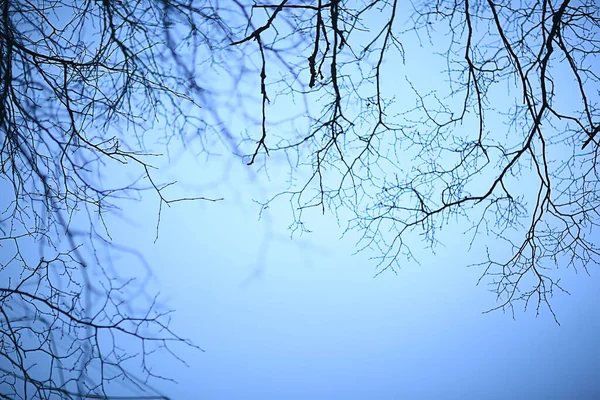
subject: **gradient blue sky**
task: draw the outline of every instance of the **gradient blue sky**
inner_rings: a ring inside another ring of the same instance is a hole
[[[269,211],[268,218],[258,222],[258,208],[250,199],[260,195],[261,188],[243,164],[222,158],[222,163],[232,163],[228,178],[220,185],[202,187],[206,195],[218,193],[226,198],[221,203],[180,203],[166,210],[162,217],[159,242],[153,244],[157,202],[148,201],[131,208],[128,215],[141,225],[120,230],[118,235],[138,239],[152,268],[164,302],[176,310],[172,323],[176,330],[203,348],[205,353],[179,349],[189,368],[168,357],[156,362],[156,371],[175,378],[180,384],[158,384],[161,391],[178,399],[592,399],[600,397],[600,350],[596,343],[600,333],[599,280],[594,269],[591,277],[566,270],[562,281],[572,295],[557,295],[552,302],[562,326],[558,326],[544,308],[538,318],[533,310],[515,309],[515,319],[503,311],[481,314],[496,305],[494,294],[487,291],[484,285],[476,286],[481,270],[464,266],[478,260],[477,248],[467,254],[462,233],[448,230],[434,256],[427,249],[417,252],[422,265],[407,264],[397,274],[385,273],[374,279],[375,265],[368,251],[352,256],[356,237],[351,234],[340,240],[342,231],[331,216],[309,215],[308,223],[314,232],[291,241],[287,226],[291,220],[286,203]],[[164,171],[165,178],[178,176],[182,186],[214,181],[225,168],[217,162],[197,165],[192,149]],[[201,176],[185,171],[204,171]]]
[[[444,230],[434,254],[424,245],[411,248],[421,263],[406,262],[397,274],[386,272],[374,279],[376,262],[369,258],[379,255],[368,250],[354,255],[359,232],[344,233],[333,216],[313,210],[304,215],[312,232],[291,238],[288,227],[292,222],[289,203],[276,203],[259,219],[259,206],[252,200],[264,200],[280,183],[268,181],[235,156],[199,157],[199,143],[191,142],[185,151],[173,142],[171,162],[163,158],[153,176],[157,182],[178,181],[166,194],[172,198],[189,196],[224,197],[223,202],[182,202],[163,208],[158,242],[154,243],[158,208],[158,198],[149,193],[139,202],[123,202],[122,216],[107,216],[113,241],[140,250],[154,274],[147,290],[160,292],[163,306],[174,309],[171,328],[204,349],[205,353],[181,346],[174,349],[188,367],[166,354],[154,358],[154,372],[175,379],[179,384],[153,381],[157,390],[175,399],[351,399],[600,399],[600,272],[592,267],[591,276],[564,269],[561,282],[571,295],[559,293],[551,301],[561,325],[559,327],[545,307],[537,317],[534,309],[515,308],[515,315],[498,311],[482,314],[499,304],[483,283],[477,286],[482,269],[465,266],[481,261],[485,244],[493,246],[493,242],[483,240],[468,252],[469,239],[458,226]],[[437,67],[446,67],[426,59],[428,53],[415,43],[407,43],[407,63],[404,68],[422,73],[424,91]],[[115,251],[114,268],[134,275],[133,263],[124,255]],[[390,58],[389,71],[398,68]]]

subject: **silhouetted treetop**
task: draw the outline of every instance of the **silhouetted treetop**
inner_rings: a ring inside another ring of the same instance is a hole
[[[263,98],[261,133],[255,133],[256,146],[249,150],[248,163],[267,162],[260,154],[286,153],[292,169],[306,170],[309,177],[300,182],[296,172],[288,190],[274,198],[287,197],[295,208],[296,228],[302,228],[302,210],[312,207],[352,213],[347,229],[362,232],[359,248],[368,247],[379,253],[380,272],[414,259],[410,244],[423,240],[434,247],[440,230],[450,224],[463,231],[472,246],[490,237],[496,245],[488,251],[488,260],[482,263],[484,280],[499,297],[499,308],[512,307],[517,301],[550,307],[550,296],[560,287],[561,266],[586,270],[598,261],[598,247],[593,237],[598,225],[598,142],[596,136],[600,130],[598,70],[600,10],[595,1],[443,1],[410,3],[383,1],[306,1],[259,2],[245,5],[249,29],[233,43],[244,53],[256,48],[256,91]],[[285,134],[279,126],[271,128],[270,121],[279,119],[278,103],[287,107],[303,107]]]

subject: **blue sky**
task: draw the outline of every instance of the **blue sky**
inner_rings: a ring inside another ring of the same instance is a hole
[[[165,303],[175,310],[172,325],[184,336],[190,338],[206,352],[179,349],[189,368],[168,357],[156,362],[156,368],[180,383],[157,386],[176,399],[374,399],[533,399],[592,399],[600,396],[600,351],[596,344],[600,331],[598,277],[592,269],[592,277],[566,269],[562,280],[572,295],[557,295],[552,302],[562,326],[556,324],[546,309],[537,318],[533,310],[515,309],[515,318],[501,311],[481,314],[496,305],[494,294],[487,291],[484,284],[475,286],[482,270],[464,266],[477,260],[477,248],[467,253],[460,233],[449,231],[433,256],[426,248],[418,254],[421,264],[408,263],[396,274],[387,272],[374,279],[375,265],[368,251],[353,256],[356,237],[350,234],[340,240],[342,230],[331,215],[310,214],[307,223],[314,232],[292,240],[287,229],[291,217],[286,205],[270,210],[269,218],[258,222],[258,207],[250,199],[260,195],[262,182],[257,184],[241,162],[222,160],[233,164],[228,182],[212,189],[226,198],[220,203],[180,203],[169,209],[162,216],[159,242],[152,244],[156,203],[132,207],[131,218],[142,220],[142,215],[152,216],[133,229],[145,245],[144,255],[154,268],[154,281]],[[187,177],[182,171],[204,170],[210,183],[219,164],[194,166],[193,149],[167,170],[167,176]],[[202,183],[198,175],[189,175],[190,185]],[[130,235],[124,228],[119,234]]]
[[[162,208],[159,237],[155,243],[159,202],[154,192],[143,193],[139,201],[120,201],[121,212],[106,216],[114,247],[108,246],[114,272],[141,279],[148,273],[133,255],[115,250],[117,243],[137,250],[152,271],[145,293],[159,292],[161,308],[173,309],[171,327],[205,351],[175,345],[175,352],[188,366],[164,352],[152,355],[152,372],[174,379],[179,383],[151,381],[160,392],[177,399],[600,399],[600,273],[591,267],[590,275],[565,268],[560,271],[561,283],[571,294],[558,293],[551,300],[560,326],[543,305],[537,317],[534,303],[527,311],[517,302],[514,311],[483,313],[499,304],[484,280],[477,286],[483,268],[466,266],[483,261],[486,245],[498,253],[507,250],[491,238],[480,237],[471,249],[467,226],[450,223],[440,234],[434,252],[416,236],[411,249],[419,262],[404,260],[397,272],[387,271],[376,277],[378,252],[368,249],[357,253],[361,231],[345,232],[344,210],[339,221],[329,210],[324,216],[317,207],[304,212],[304,221],[310,233],[291,232],[292,210],[286,200],[275,202],[259,216],[260,203],[285,188],[288,166],[284,157],[273,153],[267,160],[269,177],[259,163],[251,167],[220,144],[208,149],[222,154],[207,157],[200,141],[170,142],[169,156],[152,160],[160,169],[151,172],[156,182],[178,181],[164,193],[170,198],[201,196],[224,199],[217,202],[180,202]],[[403,74],[414,76],[412,82],[426,93],[445,79],[439,58],[415,41],[406,41],[407,60],[399,73],[400,57],[389,57],[383,70],[390,89],[398,91],[397,107],[412,107],[415,99]],[[258,137],[257,127],[247,120],[248,115],[257,116],[257,104],[250,101],[233,113],[228,108],[232,132]],[[268,110],[275,120],[284,120],[293,102],[291,97],[280,97]],[[258,76],[240,83],[238,90],[257,94]],[[305,120],[296,124],[269,125],[270,133],[285,134],[284,127],[304,128]],[[164,152],[164,143],[153,146],[151,134],[143,138],[151,151]],[[123,176],[116,172],[105,184],[117,186]],[[248,98],[233,96],[229,105],[237,106]],[[141,293],[138,302],[141,310],[149,301]],[[527,186],[529,182],[524,178],[511,184]],[[31,247],[32,261],[38,257],[37,248]],[[496,119],[485,119],[491,130]],[[432,38],[438,46],[444,35]],[[219,79],[210,81],[219,87]]]

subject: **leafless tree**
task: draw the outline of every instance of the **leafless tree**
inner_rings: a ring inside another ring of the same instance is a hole
[[[282,154],[290,164],[289,188],[264,203],[286,198],[293,204],[294,229],[304,229],[303,215],[309,207],[350,216],[347,229],[363,232],[359,248],[372,247],[380,253],[378,273],[398,268],[404,260],[415,260],[410,246],[420,239],[435,247],[440,229],[453,223],[465,231],[472,245],[490,236],[497,244],[482,263],[483,278],[498,296],[498,308],[511,308],[518,303],[551,309],[550,298],[560,287],[560,266],[586,270],[599,261],[599,250],[593,239],[598,222],[598,71],[600,7],[593,1],[484,1],[403,3],[396,0],[284,0],[276,2],[147,0],[78,2],[6,0],[0,3],[0,183],[2,210],[0,220],[0,393],[7,398],[107,398],[128,385],[153,398],[148,379],[155,377],[150,364],[154,352],[175,343],[192,344],[169,330],[169,317],[153,299],[139,303],[143,287],[112,267],[109,252],[120,251],[143,261],[133,250],[111,240],[109,215],[119,215],[120,201],[151,191],[162,205],[187,199],[169,199],[166,184],[153,181],[148,143],[150,133],[160,132],[165,143],[176,137],[205,139],[211,129],[254,168],[268,168],[268,158]],[[235,107],[248,133],[238,144],[235,123],[227,125],[223,112]],[[418,57],[442,67],[439,76],[414,69]],[[224,70],[222,80],[204,79],[207,71]]]
[[[351,214],[347,229],[363,232],[359,248],[371,247],[379,252],[379,272],[396,269],[404,260],[414,260],[410,247],[422,239],[434,247],[441,229],[452,224],[465,232],[472,246],[491,237],[496,244],[482,263],[483,279],[498,296],[498,309],[512,309],[515,304],[531,305],[539,312],[543,305],[555,316],[549,299],[557,291],[565,291],[559,282],[562,267],[586,271],[599,262],[599,249],[593,235],[597,235],[600,188],[598,179],[600,66],[600,7],[596,1],[490,0],[400,2],[396,0],[339,0],[291,1],[236,3],[246,11],[247,31],[232,43],[246,54],[253,53],[255,90],[262,98],[261,132],[255,134],[246,151],[249,164],[264,166],[268,157],[283,152],[292,166],[289,189],[266,202],[289,198],[294,210],[295,229],[303,229],[302,213],[311,207]],[[273,125],[284,108],[303,111],[290,116],[286,129]],[[432,75],[431,63],[442,67]]]
[[[162,205],[189,199],[170,199],[165,191],[169,185],[153,181],[151,157],[146,148],[150,133],[162,133],[164,140],[206,131],[205,121],[198,117],[199,101],[206,97],[196,65],[211,61],[211,50],[228,41],[229,29],[218,16],[218,8],[207,1],[45,1],[8,0],[0,2],[0,237],[0,392],[3,398],[108,398],[115,394],[131,394],[131,387],[139,391],[134,398],[164,398],[151,390],[153,374],[151,359],[177,343],[195,346],[169,329],[169,314],[152,297],[146,298],[143,279],[132,280],[131,274],[113,269],[109,256],[117,252],[132,254],[143,267],[143,258],[122,243],[113,243],[106,216],[117,215],[123,199],[138,198],[142,191],[152,191]]]

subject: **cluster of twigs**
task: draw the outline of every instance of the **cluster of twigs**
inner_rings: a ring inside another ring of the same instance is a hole
[[[549,299],[556,290],[563,291],[556,268],[568,267],[585,270],[599,261],[599,249],[592,237],[598,225],[598,139],[600,117],[598,108],[600,33],[600,8],[596,2],[545,1],[425,1],[409,6],[396,0],[265,2],[247,6],[253,21],[245,38],[234,43],[244,49],[257,46],[261,54],[258,71],[264,104],[274,92],[311,100],[306,110],[311,128],[282,136],[281,129],[269,131],[269,107],[263,107],[262,135],[249,159],[252,164],[261,152],[286,154],[294,169],[301,164],[310,177],[300,182],[296,172],[289,190],[274,197],[288,197],[295,209],[296,227],[302,227],[302,210],[313,207],[350,211],[354,216],[347,228],[363,232],[360,248],[371,247],[380,253],[380,271],[397,268],[404,259],[414,260],[410,244],[422,238],[434,247],[440,230],[454,220],[472,244],[491,238],[499,244],[482,264],[485,280],[499,297],[499,308],[511,308],[519,301],[552,310]],[[437,63],[441,66],[433,76],[429,65],[420,66],[411,57],[428,52],[425,64]]]
[[[212,31],[227,33],[211,4],[170,1],[9,1],[0,4],[0,204],[0,392],[7,398],[103,398],[125,393],[123,387],[135,388],[134,398],[164,398],[152,390],[148,378],[155,377],[150,360],[151,355],[171,352],[173,343],[195,346],[169,329],[169,315],[152,296],[144,297],[144,277],[112,268],[111,257],[120,252],[133,253],[126,243],[112,243],[109,216],[117,216],[124,199],[139,198],[142,191],[154,192],[161,205],[183,200],[211,200],[200,197],[189,199],[169,199],[164,191],[169,185],[155,183],[151,176],[152,166],[145,142],[153,143],[151,133],[162,131],[167,138],[179,135],[181,131],[202,129],[201,122],[187,117],[199,108],[195,96],[200,90],[191,70],[178,56],[192,44],[199,55],[207,55],[208,34]],[[143,267],[143,256],[133,258]]]

